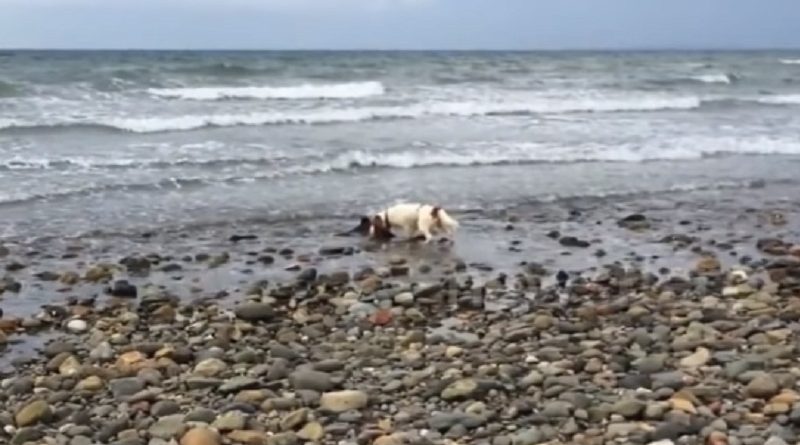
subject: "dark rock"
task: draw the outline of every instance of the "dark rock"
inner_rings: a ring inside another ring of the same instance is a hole
[[[326,246],[319,249],[319,254],[327,256],[341,255],[350,254],[352,253],[352,247],[336,246]]]
[[[150,262],[147,258],[141,257],[132,256],[124,258],[119,263],[125,266],[128,272],[141,274],[149,271],[151,266]]]
[[[302,271],[298,274],[296,278],[297,282],[304,284],[312,283],[317,277],[318,271],[314,268],[309,268]]]
[[[34,276],[40,280],[43,281],[55,281],[59,279],[60,275],[56,273],[48,271],[45,271],[37,273]]]
[[[229,240],[234,243],[235,243],[246,240],[253,240],[258,239],[256,235],[249,234],[243,235],[235,234],[231,236],[230,235]]]
[[[111,285],[107,290],[109,294],[115,297],[126,298],[136,298],[138,293],[136,286],[132,285],[126,280],[118,280]]]
[[[618,226],[631,230],[635,231],[649,229],[650,227],[650,223],[644,214],[631,214],[622,219],[617,222]]]
[[[562,246],[567,247],[587,248],[591,245],[588,241],[582,240],[572,236],[565,236],[560,239],[559,242]]]

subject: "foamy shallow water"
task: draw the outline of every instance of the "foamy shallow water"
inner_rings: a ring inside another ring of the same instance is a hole
[[[637,196],[641,194],[701,190],[737,191],[762,183],[790,184],[797,179],[800,135],[800,72],[791,53],[300,53],[114,53],[18,53],[0,58],[0,215],[5,223],[0,237],[23,237],[169,227],[260,218],[269,221],[350,216],[400,200],[429,200],[458,209],[499,208],[521,202],[544,202],[570,197]]]

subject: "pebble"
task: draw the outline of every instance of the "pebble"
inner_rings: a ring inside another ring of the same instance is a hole
[[[43,400],[36,400],[29,403],[20,409],[15,416],[15,422],[17,427],[26,427],[48,419],[53,414],[50,405]]]
[[[148,433],[153,437],[168,440],[181,437],[186,430],[186,425],[182,414],[164,416],[158,420],[148,429]]]
[[[208,428],[199,427],[197,428],[192,428],[184,434],[180,440],[180,445],[220,445],[221,441],[218,433]]]
[[[334,388],[334,384],[331,375],[327,373],[310,369],[303,369],[294,372],[289,375],[289,381],[295,389],[302,390],[311,390],[319,392],[327,391]]]
[[[356,390],[345,390],[341,391],[323,393],[320,399],[320,407],[327,412],[340,413],[351,410],[357,410],[365,407],[368,402],[368,397],[365,392]]]
[[[88,331],[88,325],[86,321],[79,319],[73,319],[68,321],[66,326],[69,331],[75,333],[82,333]]]
[[[766,373],[759,373],[749,382],[745,388],[745,392],[749,397],[765,399],[769,398],[777,394],[780,389],[778,383],[774,377]]]
[[[212,424],[213,427],[220,431],[227,431],[240,430],[245,428],[246,418],[244,413],[237,411],[230,411],[217,417]]]

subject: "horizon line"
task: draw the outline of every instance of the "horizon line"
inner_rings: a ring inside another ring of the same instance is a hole
[[[604,52],[623,51],[634,52],[659,51],[663,52],[676,51],[696,52],[711,51],[727,52],[744,51],[800,51],[800,46],[794,47],[676,47],[661,46],[657,47],[596,47],[534,48],[475,48],[471,49],[463,48],[234,48],[176,48],[118,47],[99,48],[79,47],[0,47],[0,51],[131,51],[155,51],[172,52],[183,51],[210,52],[215,51],[238,52]]]

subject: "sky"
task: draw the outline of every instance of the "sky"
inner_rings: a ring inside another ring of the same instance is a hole
[[[517,50],[556,49],[605,49],[800,48],[800,0],[323,0],[0,0],[0,48],[163,49],[503,49]]]

